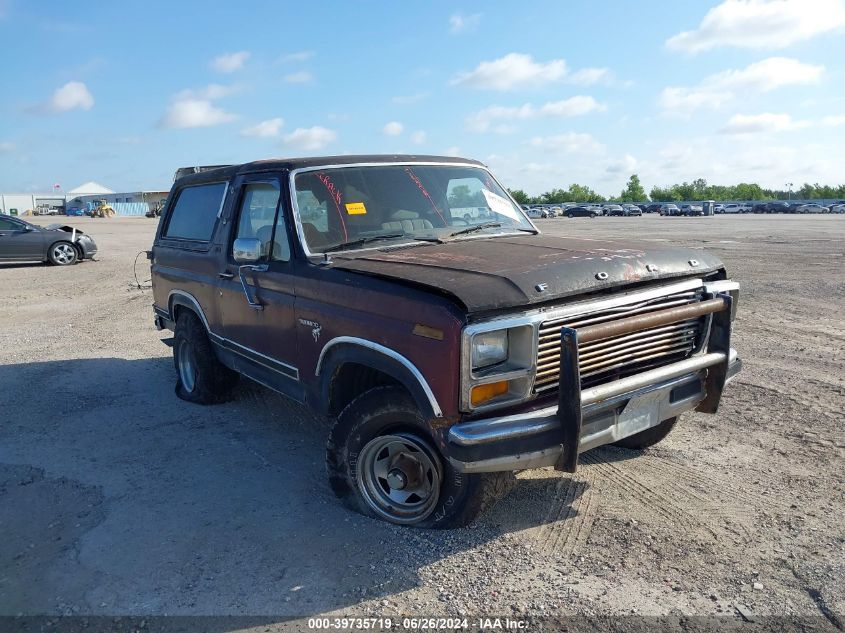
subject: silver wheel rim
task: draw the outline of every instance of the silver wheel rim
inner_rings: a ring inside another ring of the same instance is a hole
[[[75,256],[75,252],[72,246],[65,244],[59,244],[53,248],[53,257],[56,262],[63,265],[71,263]]]
[[[433,449],[423,440],[412,434],[381,435],[367,443],[360,453],[357,465],[357,479],[358,487],[365,501],[380,516],[397,524],[412,524],[422,521],[432,513],[438,502],[442,475],[440,461]]]
[[[194,353],[190,344],[186,341],[182,341],[179,346],[177,358],[179,369],[179,375],[183,388],[188,392],[193,392],[196,383],[197,375],[197,367]]]

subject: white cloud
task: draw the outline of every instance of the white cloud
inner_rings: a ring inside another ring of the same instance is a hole
[[[314,126],[310,128],[298,128],[291,133],[284,136],[283,140],[285,144],[300,150],[309,151],[315,151],[323,148],[336,140],[337,136],[336,131],[319,126]]]
[[[411,141],[415,144],[425,144],[427,136],[425,131],[420,130],[415,132],[411,136]]]
[[[605,68],[585,68],[570,74],[567,78],[568,83],[580,85],[592,85],[601,82],[608,82],[611,78],[611,73],[609,69]]]
[[[560,151],[568,153],[589,154],[599,154],[605,151],[604,145],[598,142],[591,134],[570,132],[546,137],[533,137],[528,143],[531,147],[551,151]]]
[[[443,151],[443,155],[446,156],[457,157],[461,156],[461,149],[457,146],[450,146]]]
[[[391,121],[384,126],[383,131],[384,134],[390,136],[396,136],[400,135],[403,131],[404,127],[400,122],[395,121]]]
[[[477,88],[505,91],[544,84],[560,80],[566,75],[567,69],[565,61],[560,59],[543,63],[535,62],[530,55],[518,53],[510,53],[496,60],[481,62],[473,71],[466,73],[461,73],[452,80],[452,85],[461,85]]]
[[[8,153],[13,152],[16,148],[15,142],[10,141],[0,141],[0,153]]]
[[[584,115],[594,111],[602,111],[606,110],[606,106],[590,96],[577,95],[560,101],[546,103],[540,109],[540,114],[548,116],[559,116],[568,117]]]
[[[298,62],[302,62],[311,59],[314,55],[314,51],[299,51],[282,56],[276,61],[279,63]]]
[[[309,83],[314,79],[311,73],[307,71],[300,71],[298,72],[292,73],[284,76],[284,81],[288,83]]]
[[[232,73],[242,69],[251,54],[249,51],[240,51],[238,52],[224,54],[217,57],[211,62],[211,66],[215,71],[223,73]]]
[[[845,113],[840,115],[832,115],[823,117],[821,120],[822,125],[829,126],[838,126],[845,125]]]
[[[562,82],[575,85],[592,85],[597,84],[627,86],[632,82],[617,80],[610,69],[601,67],[589,67],[570,72],[565,61],[561,59],[552,60],[547,62],[535,62],[531,55],[520,53],[510,53],[498,59],[481,62],[473,71],[460,73],[452,79],[451,84],[491,90],[506,91],[543,85],[556,82]]]
[[[607,107],[590,96],[577,95],[557,102],[549,102],[538,108],[530,103],[512,107],[493,105],[471,115],[467,119],[467,126],[470,131],[481,132],[487,131],[495,121],[508,120],[523,120],[543,116],[571,117],[584,115],[594,111],[604,111]],[[511,132],[514,128],[507,126],[499,126],[496,131],[503,132]]]
[[[209,127],[234,121],[237,117],[233,114],[215,106],[208,100],[195,99],[184,99],[175,101],[167,108],[163,117],[159,122],[159,127],[166,128],[186,128]]]
[[[259,138],[274,138],[278,136],[281,128],[284,124],[284,120],[279,117],[263,121],[255,125],[244,128],[241,132],[243,136]]]
[[[185,89],[175,94],[171,103],[158,123],[160,128],[187,128],[210,127],[234,121],[237,116],[214,105],[212,101],[226,97],[239,91],[241,87],[237,85],[210,84],[200,89]]]
[[[465,32],[474,31],[478,27],[482,15],[479,13],[467,15],[459,13],[457,13],[450,16],[449,21],[450,34],[459,34]]]
[[[76,81],[71,81],[58,88],[53,94],[47,105],[47,110],[54,112],[64,112],[76,109],[90,110],[94,104],[94,99],[87,87],[84,83]]]
[[[628,153],[621,158],[614,160],[606,167],[606,172],[610,174],[632,174],[636,168],[638,163],[636,159]]]
[[[391,99],[392,103],[399,105],[407,105],[416,103],[424,99],[429,96],[429,92],[421,92],[410,95],[396,96]]]
[[[811,124],[806,121],[794,121],[790,115],[786,114],[763,113],[754,115],[737,114],[731,117],[727,124],[719,130],[722,134],[743,135],[789,131],[807,127]]]
[[[818,82],[825,70],[824,66],[806,64],[794,59],[782,57],[771,57],[750,65],[743,69],[731,69],[708,76],[698,86],[686,87],[668,87],[663,90],[658,102],[665,110],[680,114],[689,114],[699,108],[719,108],[734,100],[738,92],[768,92],[785,86],[810,84]]]
[[[217,100],[234,94],[241,90],[241,86],[237,85],[224,85],[212,83],[200,89],[186,89],[181,91],[175,95],[174,100],[181,100],[194,99],[201,100]]]
[[[816,36],[845,26],[845,2],[841,0],[726,0],[708,11],[697,29],[680,33],[668,39],[666,44],[669,49],[691,52],[698,52],[725,46],[756,49],[781,49]]]

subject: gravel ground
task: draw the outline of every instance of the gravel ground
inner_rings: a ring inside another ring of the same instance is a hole
[[[443,532],[403,529],[352,514],[337,504],[324,478],[323,454],[327,423],[260,386],[244,383],[231,403],[205,409],[177,400],[171,354],[152,325],[151,292],[134,284],[133,258],[152,243],[155,220],[69,218],[67,222],[93,234],[101,250],[98,260],[68,268],[0,264],[0,536],[0,615],[268,615],[278,619],[324,614],[437,615],[697,615],[810,617],[819,631],[845,624],[845,460],[845,321],[842,265],[845,246],[845,216],[720,216],[712,218],[645,218],[554,219],[538,223],[548,233],[675,242],[718,252],[743,288],[734,341],[746,368],[728,390],[718,415],[688,414],[663,444],[643,453],[607,447],[585,454],[575,476],[547,469],[523,472],[511,494],[468,529]],[[142,283],[150,275],[143,255],[137,265]]]

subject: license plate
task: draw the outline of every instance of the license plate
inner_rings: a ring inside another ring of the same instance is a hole
[[[659,390],[641,395],[631,399],[618,417],[617,422],[617,439],[625,438],[657,425],[660,421],[659,416],[660,404],[666,394]]]

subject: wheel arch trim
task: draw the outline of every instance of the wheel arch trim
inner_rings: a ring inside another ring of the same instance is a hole
[[[328,341],[321,351],[315,369],[315,374],[318,378],[324,372],[326,359],[332,352],[345,348],[357,348],[361,351],[367,350],[360,357],[361,364],[368,365],[367,356],[374,354],[380,355],[402,366],[410,375],[416,386],[422,393],[434,417],[442,417],[443,412],[430,386],[420,371],[408,358],[389,348],[369,340],[357,337],[347,336],[339,336]],[[393,376],[412,390],[412,396],[415,390],[398,376]],[[382,370],[381,366],[374,369]],[[323,383],[327,382],[324,377]]]
[[[212,334],[209,324],[203,309],[195,297],[189,293],[181,290],[171,290],[168,296],[168,311],[170,319],[175,322],[174,313],[174,306],[179,305],[190,308],[198,315],[207,331]]]

